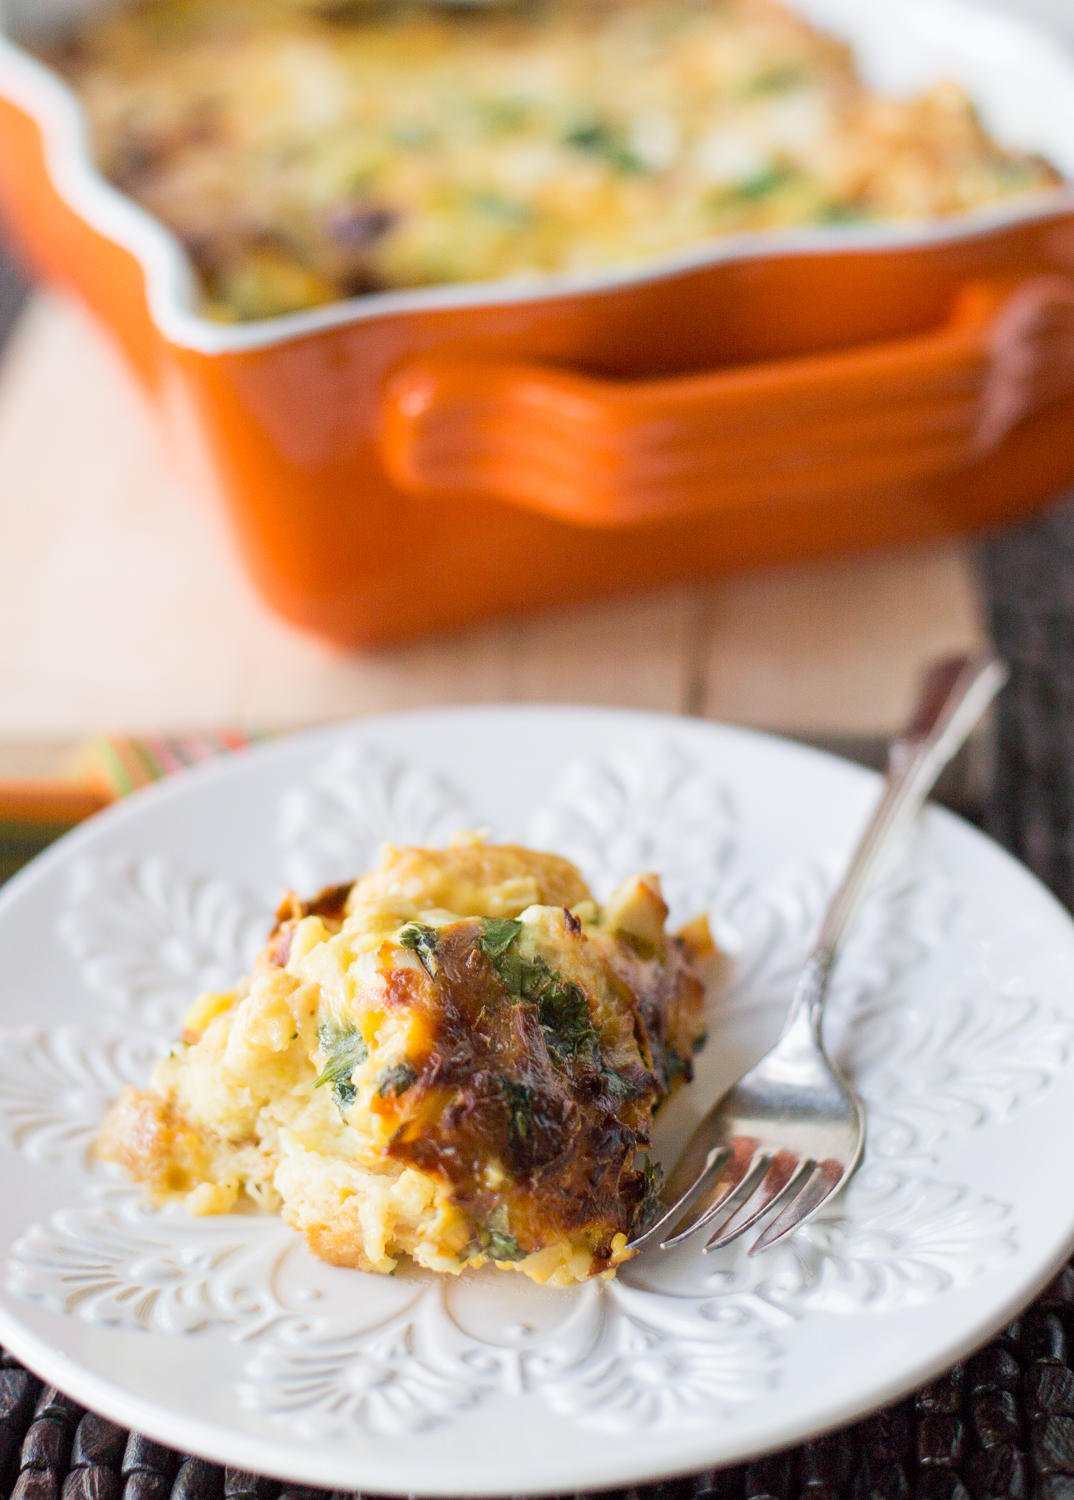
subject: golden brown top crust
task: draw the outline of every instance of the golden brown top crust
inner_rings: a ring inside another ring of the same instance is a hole
[[[161,218],[186,245],[201,275],[208,315],[230,321],[274,316],[381,289],[635,266],[729,233],[953,214],[1060,181],[1045,163],[990,139],[964,91],[942,80],[915,98],[876,95],[857,77],[852,50],[769,0],[526,0],[522,3],[442,5],[401,0],[143,0],[137,4],[97,7],[52,59],[77,86],[86,109],[97,161],[111,181]]]
[[[158,1195],[188,1191],[198,1182],[206,1160],[202,1143],[198,1135],[174,1108],[172,1102],[128,1087],[108,1115],[96,1145],[97,1154],[103,1159],[117,1162],[137,1181],[144,1182]]]
[[[292,891],[287,892],[276,913],[274,935],[285,925],[311,915],[318,916],[337,927],[343,923],[348,898],[353,883],[348,883],[324,888],[319,894],[309,901],[303,901]]]
[[[429,971],[397,970],[379,1004],[425,1011],[425,1055],[411,1054],[398,1079],[384,1089],[384,1111],[399,1119],[388,1153],[450,1183],[452,1199],[475,1224],[492,1224],[504,1205],[512,1242],[498,1258],[510,1259],[584,1232],[592,1247],[597,1271],[609,1263],[615,1234],[631,1234],[646,1199],[648,1179],[634,1164],[635,1152],[648,1144],[652,1114],[677,1077],[689,1077],[689,1055],[699,1036],[703,989],[687,968],[681,945],[672,942],[664,962],[639,960],[614,937],[586,937],[565,920],[561,970],[542,958],[520,959],[502,931],[519,924],[468,919],[443,928],[427,958]],[[587,961],[604,969],[606,993],[590,993],[569,974],[584,974]],[[573,962],[569,946],[599,950]]]
[[[530,905],[573,907],[592,898],[576,867],[563,857],[511,845],[489,845],[474,841],[437,849],[384,845],[379,869],[361,877],[352,888],[347,911],[386,896],[404,896],[423,908],[440,908],[465,916],[516,916]]]
[[[293,934],[298,922],[309,916],[319,916],[331,931],[337,931],[344,921],[348,897],[353,885],[349,883],[325,888],[310,901],[303,902],[293,890],[287,892],[275,914],[275,924],[267,945],[260,955],[260,963],[273,967],[284,968],[289,959]]]

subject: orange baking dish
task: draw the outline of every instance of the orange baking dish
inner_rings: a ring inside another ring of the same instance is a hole
[[[11,41],[0,40],[0,201],[24,251],[42,275],[77,292],[117,338],[146,387],[165,409],[180,407],[208,453],[250,571],[263,596],[286,618],[344,645],[382,643],[491,616],[780,560],[950,535],[1022,516],[1074,480],[1074,194],[1065,188],[939,224],[822,228],[718,241],[676,261],[604,275],[384,293],[268,322],[224,327],[199,317],[191,269],[177,241],[92,169],[78,107],[65,85]],[[979,24],[959,0],[828,0],[833,26],[884,57],[887,33],[900,28],[901,58],[917,36],[923,77],[943,62],[1019,144],[1042,150],[1074,177],[1074,62],[1018,22],[984,17],[961,64],[957,40]],[[809,17],[825,20],[823,0],[810,0]]]

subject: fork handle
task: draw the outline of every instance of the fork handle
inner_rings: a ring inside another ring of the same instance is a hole
[[[788,1032],[803,1010],[808,1010],[814,1026],[818,1025],[829,978],[847,933],[883,857],[918,812],[944,767],[954,756],[1008,677],[1007,665],[995,655],[985,653],[944,659],[929,670],[908,725],[891,745],[883,793],[825,913],[805,966],[784,1031]]]

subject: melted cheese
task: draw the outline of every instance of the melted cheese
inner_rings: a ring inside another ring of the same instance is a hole
[[[234,991],[199,997],[184,1020],[184,1043],[156,1067],[149,1090],[128,1090],[111,1112],[98,1142],[99,1155],[122,1165],[158,1199],[182,1197],[193,1214],[227,1212],[243,1192],[305,1233],[314,1252],[338,1264],[389,1273],[404,1252],[429,1269],[454,1273],[490,1259],[542,1281],[568,1282],[615,1271],[642,1208],[644,1179],[633,1157],[647,1142],[652,1111],[689,1068],[689,1055],[702,1040],[702,986],[687,970],[684,944],[666,939],[659,884],[653,875],[626,882],[601,915],[574,866],[557,857],[467,837],[446,850],[385,848],[380,867],[351,888],[342,921],[289,900],[284,926],[270,941],[252,976]]]
[[[767,0],[527,0],[473,9],[339,0],[151,0],[87,25],[58,59],[86,105],[97,155],[107,175],[176,230],[201,270],[209,314],[226,320],[271,316],[373,289],[546,274],[644,262],[727,233],[807,224],[950,214],[1059,180],[1044,163],[1001,148],[982,131],[964,94],[949,84],[907,101],[875,97],[857,78],[849,51]]]

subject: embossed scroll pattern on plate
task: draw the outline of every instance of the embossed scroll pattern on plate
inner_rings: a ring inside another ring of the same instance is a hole
[[[74,867],[59,935],[104,1014],[96,1027],[4,1032],[0,1078],[0,1134],[35,1161],[82,1177],[82,1200],[29,1227],[10,1251],[6,1282],[19,1295],[102,1327],[189,1337],[219,1333],[247,1348],[238,1394],[245,1405],[311,1437],[392,1436],[446,1422],[495,1393],[540,1401],[569,1420],[605,1431],[701,1426],[757,1398],[780,1379],[784,1327],[816,1313],[862,1316],[921,1304],[969,1283],[1014,1253],[1018,1230],[1010,1207],[944,1174],[944,1143],[999,1123],[1041,1095],[1074,1051],[1074,1023],[1016,987],[929,994],[924,1008],[905,982],[926,965],[958,911],[943,875],[923,870],[912,851],[870,896],[839,969],[831,1006],[832,1042],[869,1106],[867,1161],[842,1199],[776,1250],[751,1261],[737,1245],[710,1259],[688,1247],[669,1262],[633,1261],[614,1280],[567,1290],[535,1287],[507,1277],[489,1268],[453,1280],[408,1267],[389,1279],[323,1266],[278,1218],[243,1213],[197,1220],[180,1208],[155,1209],[93,1162],[89,1147],[108,1103],[127,1082],[142,1083],[196,990],[232,983],[263,940],[270,916],[263,904],[210,874],[185,872],[161,858],[86,860]],[[743,1017],[784,1008],[839,863],[830,857],[786,868],[760,882],[745,875],[733,791],[674,743],[644,755],[625,753],[570,766],[529,825],[530,841],[574,858],[599,895],[637,868],[659,869],[676,919],[705,907],[735,969],[712,1014],[714,1035]],[[381,841],[438,842],[485,819],[441,774],[365,745],[340,749],[283,799],[278,831],[283,876],[304,890],[341,879],[370,864]]]

